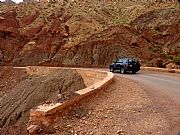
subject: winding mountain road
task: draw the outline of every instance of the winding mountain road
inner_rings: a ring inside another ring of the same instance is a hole
[[[154,91],[155,92],[163,94],[167,96],[176,102],[180,103],[180,75],[178,74],[167,73],[155,72],[141,71],[136,74],[123,74],[115,73],[115,75],[122,77],[124,77],[134,81],[138,83],[146,88],[153,89]]]

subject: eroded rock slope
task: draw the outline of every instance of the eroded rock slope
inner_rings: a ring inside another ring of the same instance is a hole
[[[118,57],[125,56],[132,56],[141,59],[144,64],[154,66],[165,67],[168,63],[175,62],[179,65],[179,48],[180,44],[179,31],[179,10],[176,2],[149,3],[137,2],[132,2],[128,1],[124,2],[98,1],[61,1],[57,2],[44,3],[38,2],[27,3],[23,3],[15,5],[4,5],[0,7],[0,65],[7,65],[21,66],[32,65],[70,66],[94,66],[98,67],[102,66],[106,66]],[[156,63],[162,63],[159,65]]]
[[[23,78],[23,73],[21,73],[21,82],[17,77],[17,82],[15,79],[11,79],[13,75],[13,74],[9,77],[3,79],[5,82],[9,81],[9,84],[14,83],[13,87],[9,88],[8,86],[4,86],[4,89],[0,89],[1,92],[3,93],[1,97],[2,108],[1,109],[1,120],[0,127],[4,127],[15,124],[16,123],[25,123],[28,121],[29,117],[29,111],[30,109],[46,102],[49,102],[55,98],[58,94],[62,94],[70,92],[74,92],[80,89],[86,88],[84,82],[82,78],[76,71],[70,70],[61,70],[57,72],[56,72],[46,75],[41,76],[37,75],[27,75]],[[5,87],[10,89],[8,91],[4,91]],[[12,72],[13,72],[13,69],[8,69]],[[18,70],[15,71],[18,72]]]

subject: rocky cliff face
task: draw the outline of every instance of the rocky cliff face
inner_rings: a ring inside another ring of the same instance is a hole
[[[16,56],[19,51],[23,48],[23,46],[27,41],[26,37],[21,36],[19,30],[18,31],[19,27],[20,29],[19,22],[16,18],[17,14],[16,11],[15,11],[11,10],[13,11],[8,11],[4,13],[1,13],[0,20],[0,57],[0,61],[2,65],[4,64],[8,64],[12,62],[12,61]]]
[[[49,18],[49,23],[45,22],[41,20],[36,23],[37,22],[33,22],[39,17],[39,12],[37,11],[32,11],[29,15],[25,16],[21,19],[17,20],[17,12],[14,10],[13,10],[1,13],[0,22],[0,59],[1,65],[37,65],[43,62],[44,61],[50,61],[53,56],[60,47],[66,43],[65,39],[68,35],[68,27],[62,23],[64,23],[64,20],[60,20],[59,18],[51,16],[53,18]],[[31,24],[35,23],[35,25]]]
[[[52,65],[53,63],[57,64],[60,63],[64,65],[73,66],[73,65],[82,66],[89,66],[89,67],[93,66],[98,67],[98,66],[103,67],[108,66],[111,62],[119,57],[124,56],[132,56],[137,57],[143,59],[148,59],[150,58],[150,54],[148,52],[148,48],[150,45],[149,43],[138,35],[133,28],[129,27],[121,26],[115,26],[110,28],[92,36],[86,41],[70,48],[64,48],[60,49],[58,53],[54,56],[52,60]]]
[[[154,57],[156,56],[160,58],[165,61],[165,60],[169,59],[169,60],[174,58],[172,57],[177,57],[180,53],[180,10],[176,10],[171,8],[169,9],[161,9],[145,13],[146,14],[141,15],[133,21],[131,22],[131,26],[135,28],[141,36],[142,37],[152,45],[149,49],[150,52],[153,53]]]
[[[121,8],[122,16],[117,18],[114,16],[117,11],[111,11],[109,7],[103,8],[101,3],[98,8],[90,3],[91,6],[83,5],[84,3],[80,6],[74,2],[65,1],[57,3],[35,3],[21,4],[14,6],[10,5],[8,9],[3,6],[0,13],[0,65],[7,65],[21,66],[32,65],[40,65],[63,66],[83,66],[88,67],[92,66],[97,67],[102,67],[107,66],[115,59],[122,56],[131,56],[139,58],[145,63],[154,66],[160,66],[156,64],[159,59],[163,65],[171,62],[173,58],[179,54],[180,38],[180,28],[179,24],[180,20],[179,15],[180,11],[176,7],[172,8],[166,7],[165,5],[161,5],[162,8],[157,9],[158,5],[153,5],[151,11],[146,4],[143,8],[143,5],[136,5],[141,8],[139,16],[137,13],[136,6],[133,7]],[[129,20],[122,25],[122,21],[129,12]],[[85,12],[91,10],[89,9],[92,8],[93,12]],[[103,16],[103,18],[99,17],[100,12]],[[115,23],[112,19],[118,19]],[[95,10],[98,14],[94,14]],[[119,18],[121,20],[118,25]],[[145,8],[149,9],[146,12]],[[85,11],[85,6],[87,10]]]

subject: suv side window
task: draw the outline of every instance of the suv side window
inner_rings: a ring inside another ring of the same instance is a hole
[[[123,63],[128,63],[128,60],[127,59],[123,59]]]
[[[123,63],[123,60],[122,59],[118,59],[117,62],[119,63]]]

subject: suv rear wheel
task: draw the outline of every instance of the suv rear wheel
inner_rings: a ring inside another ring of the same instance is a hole
[[[123,74],[125,73],[125,69],[122,67],[121,66],[120,73]]]

